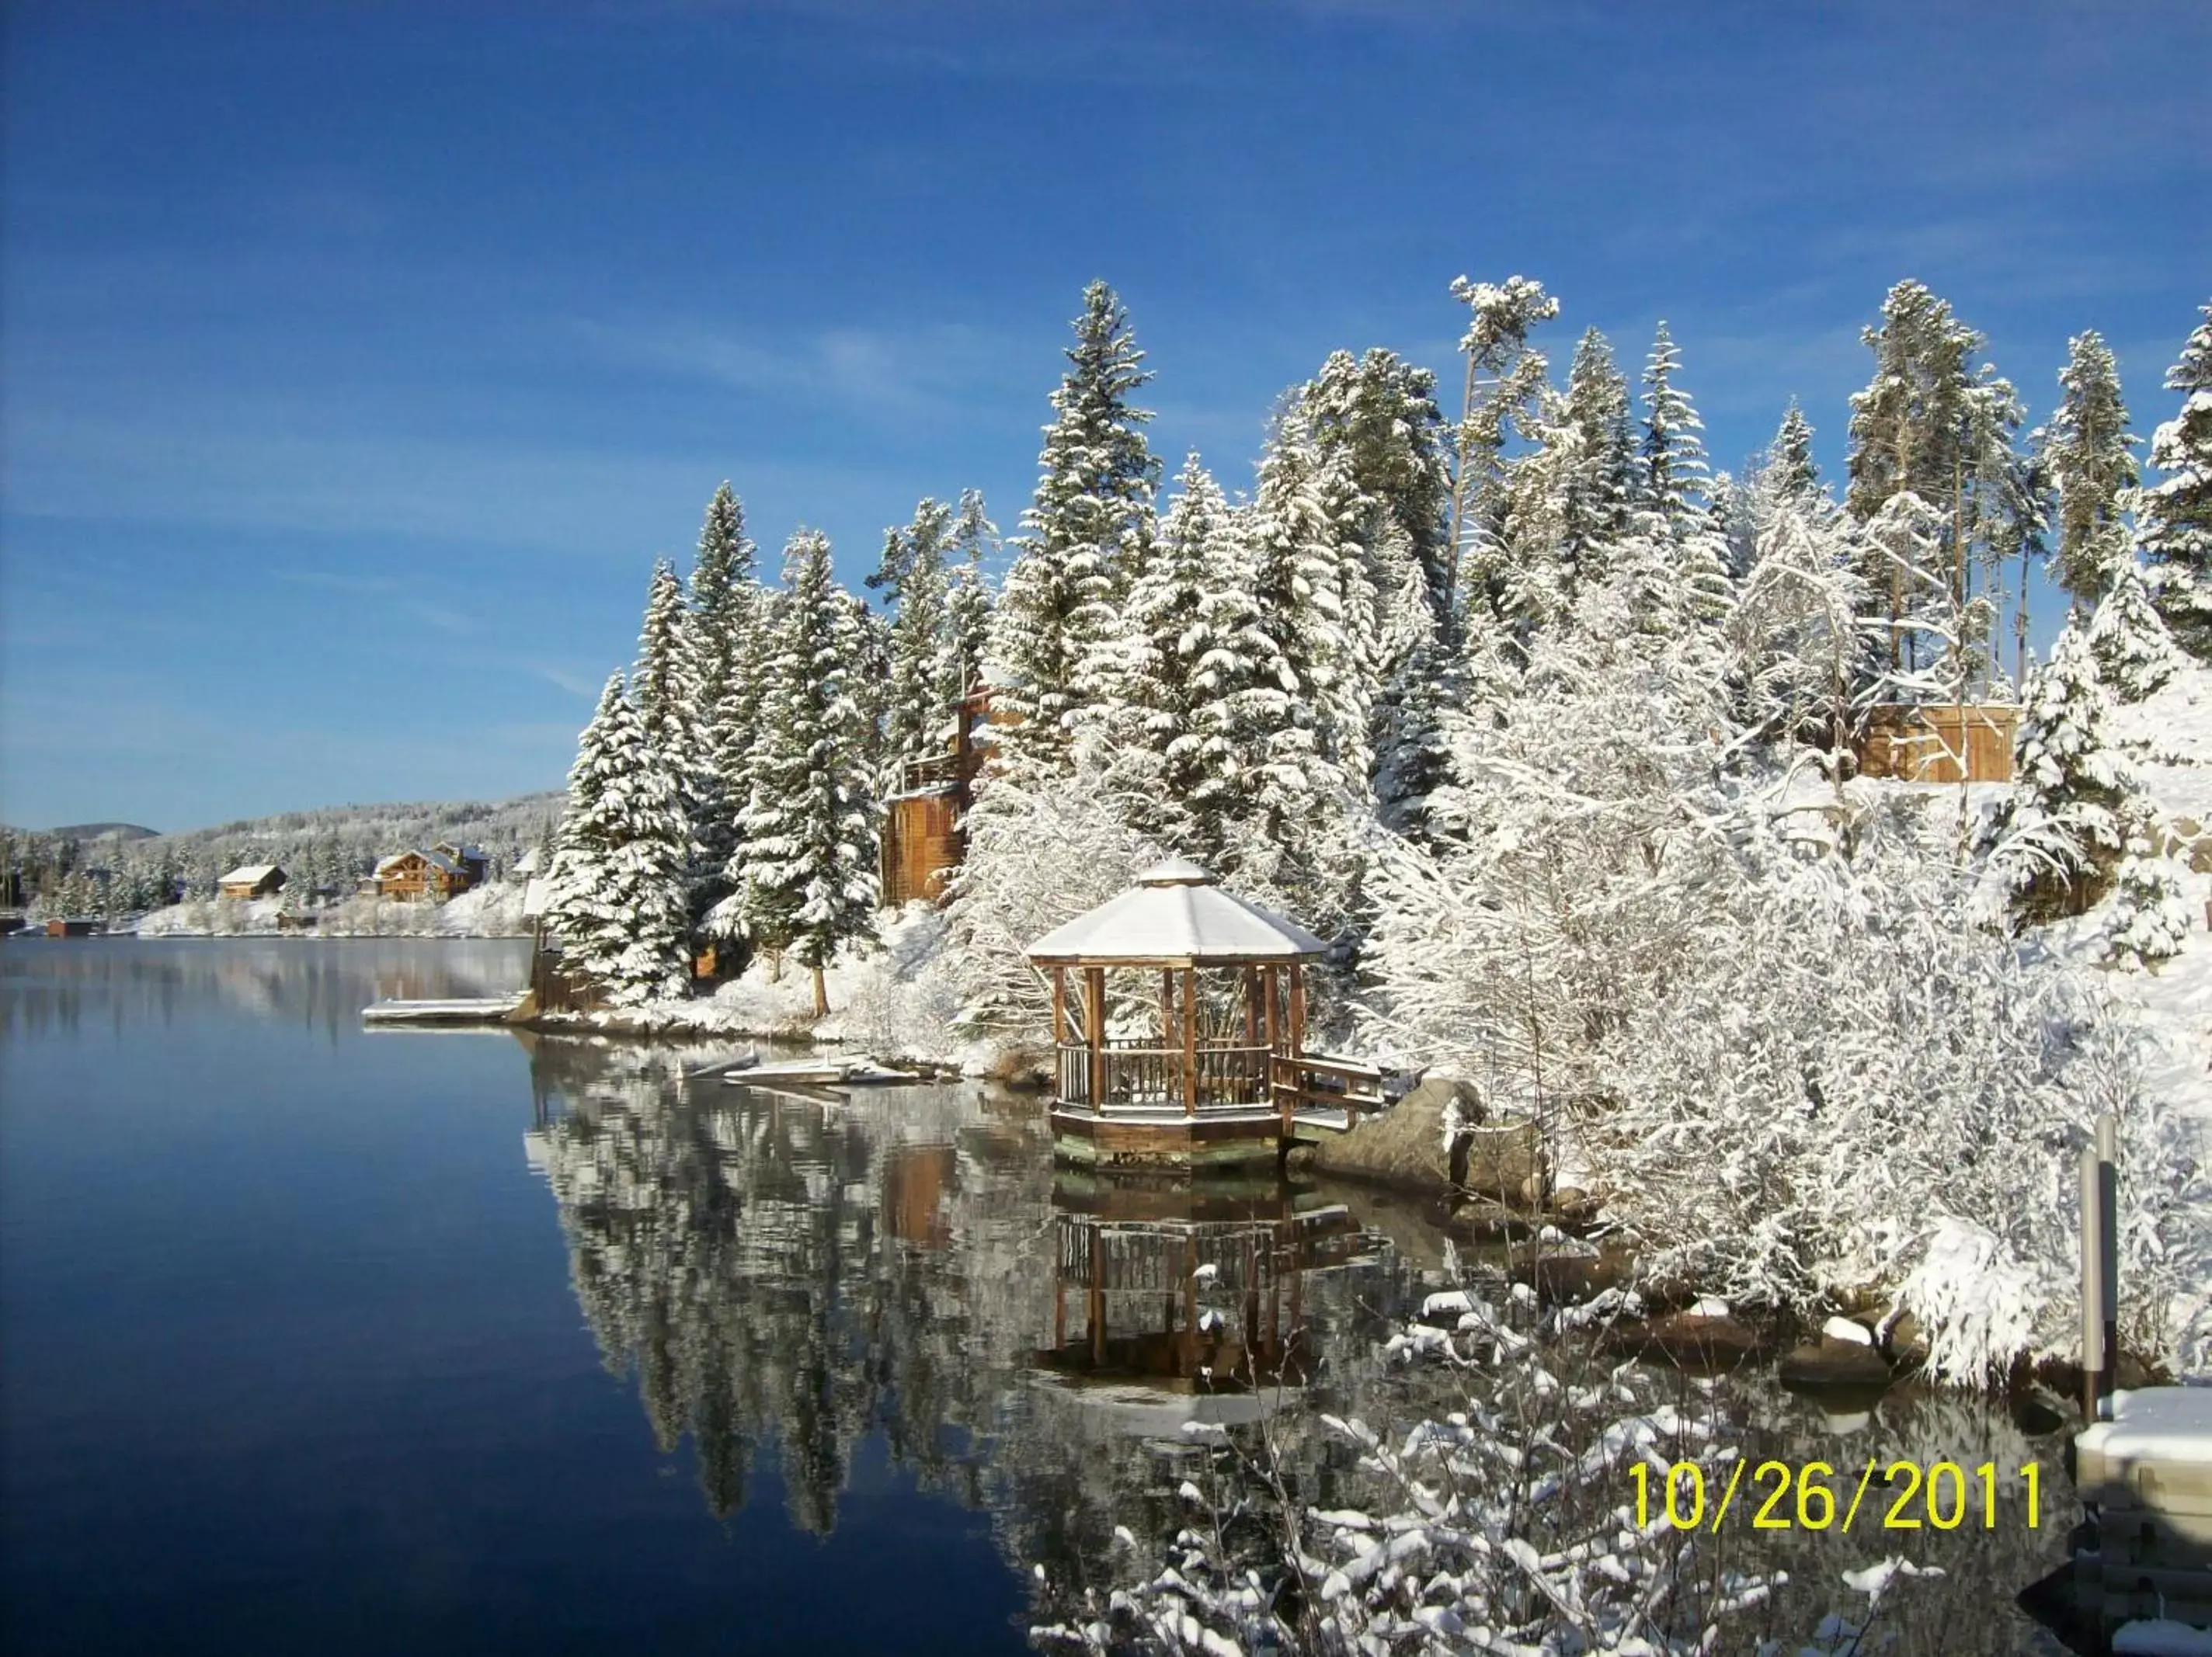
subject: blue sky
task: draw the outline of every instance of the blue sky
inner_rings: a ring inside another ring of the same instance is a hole
[[[1451,277],[1534,275],[1562,298],[1553,363],[1592,323],[1639,362],[1655,321],[1669,319],[1718,464],[1738,464],[1797,395],[1838,468],[1845,398],[1867,373],[1858,333],[1893,280],[1916,276],[1950,299],[2044,417],[2069,334],[2095,326],[2115,344],[2141,432],[2171,411],[2156,383],[2212,291],[2212,6],[1467,6],[1387,0],[1192,7],[842,3],[132,5],[12,0],[7,16],[0,230],[0,817],[21,825],[119,817],[167,828],[343,801],[489,796],[558,786],[597,684],[629,656],[651,559],[688,555],[714,484],[731,477],[770,559],[798,524],[827,529],[853,581],[919,495],[983,487],[1002,527],[1018,519],[1080,287],[1101,275],[1121,290],[1158,377],[1149,397],[1168,470],[1194,446],[1232,488],[1246,481],[1269,403],[1334,348],[1388,344],[1455,378]]]

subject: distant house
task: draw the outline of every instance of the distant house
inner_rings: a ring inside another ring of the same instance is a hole
[[[222,898],[248,900],[270,896],[282,890],[289,880],[286,872],[281,866],[274,865],[241,865],[219,877],[218,893]]]
[[[474,845],[457,845],[441,842],[430,849],[461,868],[467,876],[471,885],[481,884],[489,877],[489,860],[488,854]]]
[[[429,901],[441,903],[471,889],[477,881],[458,855],[448,855],[446,847],[410,850],[385,859],[376,865],[375,878],[379,896],[402,901]]]
[[[105,923],[100,920],[85,918],[57,918],[46,921],[45,934],[51,938],[75,938],[100,936],[106,932]]]

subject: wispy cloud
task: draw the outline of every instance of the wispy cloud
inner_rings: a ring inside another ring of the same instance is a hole
[[[743,331],[702,322],[580,319],[569,323],[570,336],[584,351],[604,365],[682,379],[702,379],[805,405],[830,406],[870,421],[908,420],[984,407],[1034,379],[1033,373],[1013,379],[1006,364],[1024,360],[1007,339],[967,323],[923,325],[894,332],[854,326],[831,326],[807,333]]]

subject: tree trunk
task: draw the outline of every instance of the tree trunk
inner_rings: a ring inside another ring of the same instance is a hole
[[[818,964],[811,968],[813,998],[813,1017],[817,1020],[827,1016],[830,1011],[824,968]]]

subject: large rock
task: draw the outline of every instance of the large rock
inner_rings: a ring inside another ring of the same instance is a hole
[[[1541,1200],[1544,1170],[1537,1132],[1533,1123],[1492,1126],[1479,1089],[1470,1081],[1435,1078],[1419,1084],[1395,1106],[1344,1132],[1325,1132],[1302,1161],[1315,1172],[1446,1199],[1462,1189],[1518,1205]],[[1444,1132],[1445,1107],[1454,1104],[1463,1125],[1455,1145],[1447,1146]]]

